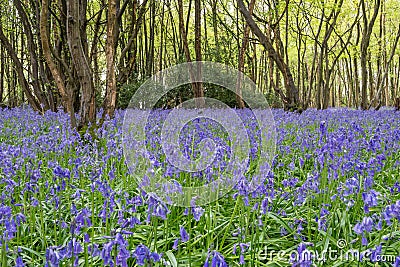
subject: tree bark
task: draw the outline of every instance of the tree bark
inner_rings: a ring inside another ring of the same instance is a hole
[[[5,68],[5,53],[4,48],[2,45],[0,48],[0,105],[3,105],[3,94],[5,90],[4,90]]]
[[[374,12],[369,22],[367,17],[365,4],[365,0],[361,0],[361,5],[363,20],[363,32],[362,36],[360,52],[361,76],[361,94],[362,92],[361,108],[365,111],[368,107],[368,79],[367,60],[368,50],[370,39],[375,21],[377,17],[380,6],[380,0],[375,0]]]
[[[50,46],[47,25],[49,4],[49,0],[42,0],[42,6],[40,20],[40,34],[43,52],[43,54],[51,72],[54,79],[59,92],[62,98],[63,104],[65,108],[66,106],[67,111],[70,115],[71,126],[74,128],[76,127],[76,121],[74,108],[73,103],[73,96],[72,92],[66,90],[65,84],[62,78],[60,70],[55,63],[51,55],[51,51]]]
[[[342,3],[343,5],[343,0],[339,0],[338,4],[335,0],[335,6],[330,14],[327,19],[327,26],[323,42],[321,48],[321,56],[324,57],[325,63],[325,70],[324,74],[325,78],[323,85],[323,97],[322,108],[327,109],[329,105],[330,87],[330,80],[333,69],[337,61],[336,59],[330,68],[329,63],[329,56],[328,49],[329,51],[328,43],[336,25],[337,19],[341,11]],[[350,37],[351,35],[351,31],[354,25],[354,23],[350,29]],[[345,50],[342,49],[337,58],[339,58],[340,54]],[[321,57],[321,64],[323,60]]]
[[[385,63],[385,67],[383,77],[377,87],[379,88],[378,90],[372,99],[368,107],[369,108],[373,105],[374,101],[378,100],[379,97],[384,87],[384,82],[387,78],[389,70],[389,66],[392,61],[396,51],[396,48],[400,38],[400,25],[399,23],[398,29],[394,42],[393,46],[392,46],[389,58]],[[388,85],[386,84],[385,86],[387,87]],[[379,109],[379,107],[375,108],[378,109]]]
[[[96,116],[95,103],[95,93],[91,70],[88,61],[87,54],[86,56],[82,36],[81,29],[86,20],[83,16],[87,13],[80,10],[85,7],[86,7],[85,0],[67,0],[67,33],[68,45],[77,75],[80,86],[81,98],[79,115],[80,113],[80,120],[78,125],[78,129],[82,129],[84,127],[89,125],[89,123],[95,123]]]
[[[267,37],[260,29],[255,22],[249,12],[246,8],[242,0],[238,0],[238,5],[240,10],[253,33],[257,36],[260,42],[265,48],[268,52],[269,57],[275,62],[279,70],[283,75],[285,83],[286,94],[283,98],[284,106],[286,110],[296,111],[300,111],[301,109],[299,101],[299,94],[298,89],[295,84],[293,78],[291,71],[288,65],[284,61],[284,60],[277,51],[276,51],[271,42]]]
[[[108,3],[107,28],[106,56],[106,92],[103,104],[103,113],[102,120],[104,120],[106,115],[107,115],[111,118],[114,114],[116,103],[117,88],[115,70],[115,41],[116,27],[117,11],[116,7],[117,3],[117,0],[109,0]]]
[[[30,59],[31,72],[30,73],[32,76],[32,84],[35,94],[42,105],[44,110],[48,110],[50,107],[47,99],[42,89],[39,78],[38,73],[39,75],[38,58],[36,52],[37,48],[33,38],[32,27],[30,23],[26,13],[22,6],[20,0],[15,0],[14,3],[21,19],[24,31],[27,37],[27,42]]]
[[[250,28],[248,24],[246,24],[243,35],[242,44],[240,48],[239,54],[238,67],[239,72],[243,73],[244,71],[244,61],[249,39]],[[242,98],[242,87],[241,89],[242,83],[242,75],[238,75],[237,79],[236,88],[236,100],[238,107],[242,109],[243,108],[245,107],[244,102]],[[250,15],[252,15],[255,3],[255,0],[251,0],[250,4],[249,5],[249,11]]]
[[[204,102],[204,99],[200,100],[197,98],[205,96],[203,92],[199,90],[197,84],[199,83],[193,82],[197,79],[195,75],[199,75],[201,73],[198,73],[201,68],[202,67],[194,69],[192,64],[190,63],[192,62],[189,48],[188,44],[187,35],[184,24],[183,13],[183,5],[182,0],[178,0],[179,25],[181,32],[181,38],[184,52],[186,59],[186,60],[189,64],[189,72],[190,78],[192,82],[191,84],[195,100],[196,107],[200,107],[205,106],[201,103]],[[195,31],[197,32],[198,30],[195,26]],[[194,42],[196,42],[195,46],[197,47],[197,41]],[[195,65],[198,67],[200,64]],[[199,33],[196,33],[196,37]],[[196,52],[196,57],[198,56]],[[200,55],[201,57],[201,52]],[[201,76],[196,76],[199,77]]]
[[[133,72],[137,61],[137,48],[136,43],[139,32],[144,18],[144,14],[146,10],[146,7],[148,0],[143,1],[139,8],[137,6],[136,0],[133,5],[133,10],[131,18],[132,22],[130,36],[125,46],[121,48],[121,52],[119,56],[118,71],[118,76],[116,80],[117,82],[117,86],[124,83],[129,79],[129,75]],[[133,51],[129,53],[132,49]],[[126,64],[124,63],[126,60]]]
[[[196,74],[198,79],[202,79],[202,63],[199,63],[202,61],[201,38],[201,0],[194,0],[195,2],[195,49],[196,61],[198,62],[196,65]],[[205,105],[203,86],[203,82],[198,82],[196,83],[195,84],[195,99],[196,107],[199,108],[203,108]]]
[[[19,83],[22,89],[26,96],[29,103],[32,107],[34,109],[38,111],[42,111],[39,101],[37,99],[32,93],[29,87],[29,85],[25,77],[24,72],[23,66],[21,62],[11,44],[8,39],[4,34],[3,29],[3,27],[0,21],[0,41],[5,48],[9,55],[12,59],[15,67]],[[14,88],[15,90],[15,85]]]

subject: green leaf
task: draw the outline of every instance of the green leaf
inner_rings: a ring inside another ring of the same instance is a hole
[[[178,266],[177,263],[176,259],[174,255],[171,251],[168,251],[164,253],[167,255],[167,256],[169,260],[173,267],[177,267]]]

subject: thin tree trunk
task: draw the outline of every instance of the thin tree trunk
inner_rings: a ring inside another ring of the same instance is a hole
[[[107,31],[106,54],[106,92],[103,104],[103,109],[102,122],[104,119],[107,114],[111,119],[113,117],[116,105],[116,100],[117,90],[115,70],[115,37],[116,33],[117,5],[117,0],[108,0],[107,27]]]
[[[246,8],[242,0],[238,0],[238,5],[241,12],[245,18],[252,31],[258,38],[260,42],[265,48],[268,52],[270,58],[276,63],[277,67],[283,75],[285,83],[285,87],[288,94],[282,99],[286,110],[291,110],[295,111],[300,110],[299,93],[297,88],[294,82],[292,74],[289,66],[285,63],[283,58],[279,55],[273,46],[271,42],[267,37],[260,29],[254,21],[248,10]]]
[[[135,1],[133,7],[132,15],[131,19],[132,19],[131,31],[130,36],[125,47],[121,48],[121,52],[119,56],[119,60],[118,69],[119,73],[117,79],[117,86],[124,83],[128,81],[130,74],[135,70],[137,62],[137,56],[138,52],[137,43],[138,36],[142,27],[142,23],[144,19],[144,15],[146,7],[148,0],[144,0],[138,10],[136,0]],[[139,39],[139,48],[141,48],[142,40],[143,39]],[[140,56],[141,50],[139,50],[139,59],[141,58]],[[127,63],[125,65],[125,58]],[[132,50],[131,54],[129,52]]]
[[[4,86],[5,72],[5,53],[4,48],[2,45],[0,48],[0,105],[3,105],[3,94],[5,90]]]
[[[368,108],[368,94],[367,96],[368,88],[368,77],[367,62],[368,50],[370,39],[375,21],[377,17],[380,6],[380,0],[375,0],[374,12],[369,22],[368,21],[366,9],[365,4],[365,0],[361,0],[361,5],[363,20],[363,32],[362,36],[360,53],[361,75],[362,83],[361,87],[362,95],[361,108],[365,110]]]
[[[161,39],[160,48],[158,70],[161,71],[163,67],[163,54],[165,47],[164,37],[165,33],[164,34],[164,29],[165,28],[161,27],[160,34],[160,41]],[[161,25],[164,25],[164,20],[165,4],[166,3],[162,2],[161,20]]]
[[[389,58],[385,64],[385,68],[383,77],[381,80],[379,85],[378,86],[378,91],[371,100],[371,104],[367,107],[370,108],[373,102],[379,98],[381,91],[384,86],[383,87],[383,83],[386,79],[388,75],[389,70],[389,66],[392,61],[396,51],[396,48],[400,38],[400,25],[399,23],[398,29],[393,46],[392,47]]]
[[[81,26],[85,23],[84,19],[81,14],[87,14],[80,9],[87,5],[80,3],[81,1],[68,0],[67,3],[67,32],[68,44],[80,86],[81,95],[80,110],[80,119],[78,129],[82,129],[84,127],[89,125],[89,123],[95,123],[96,116],[95,109],[95,93],[91,70],[89,65],[88,60],[82,40]],[[81,2],[85,2],[85,0]]]
[[[150,12],[149,29],[150,27],[149,34],[149,42],[148,49],[146,55],[146,77],[150,77],[152,75],[154,62],[154,46],[155,26],[155,0],[151,0],[150,5]]]
[[[183,5],[182,0],[178,0],[179,25],[181,30],[181,38],[183,42],[183,48],[187,63],[188,62],[192,62],[190,52],[188,45],[187,34],[184,26],[183,13]],[[201,35],[200,31],[201,29],[197,27],[197,23],[201,23],[200,22],[197,12],[200,12],[200,7],[196,8],[198,3],[195,3],[196,7],[195,8],[195,20],[196,18],[195,25],[195,43],[196,59],[201,58],[201,45],[200,41]],[[200,107],[204,106],[204,98],[199,99],[197,98],[204,97],[203,91],[198,89],[198,83],[193,82],[191,84],[194,95],[196,107]],[[197,77],[201,77],[199,72],[201,71],[201,64],[196,64],[197,68],[194,70],[193,66],[189,63],[189,74],[192,82],[197,79],[195,75],[199,75]],[[200,0],[195,0],[198,1]],[[199,50],[200,47],[200,52]]]
[[[44,110],[48,110],[50,107],[47,99],[44,93],[40,84],[39,75],[38,58],[36,52],[37,48],[33,38],[32,27],[30,23],[26,13],[21,4],[20,0],[15,0],[14,2],[17,9],[18,13],[21,18],[24,31],[27,37],[27,41],[28,49],[30,57],[30,62],[32,79],[32,84],[35,94],[40,102],[43,106]]]
[[[214,38],[216,59],[218,62],[220,59],[220,55],[219,50],[220,52],[219,39],[218,33],[217,14],[217,4],[218,0],[214,0],[212,3],[212,21],[214,34]]]
[[[40,20],[40,34],[43,52],[43,54],[55,81],[63,102],[64,107],[66,107],[67,111],[70,115],[71,126],[74,128],[76,127],[76,121],[73,103],[73,96],[71,91],[67,91],[63,80],[61,74],[60,70],[52,59],[49,41],[48,30],[47,25],[49,4],[48,0],[42,0],[42,6]]]
[[[243,35],[242,44],[240,48],[239,57],[238,64],[239,62],[238,68],[239,72],[243,73],[244,71],[244,61],[249,39],[250,29],[249,25],[246,22],[246,24]],[[245,107],[244,102],[242,98],[242,75],[238,75],[237,79],[236,88],[236,101],[239,108],[243,108]],[[249,5],[249,11],[250,15],[252,15],[255,3],[255,0],[251,0],[250,4]]]
[[[202,63],[200,63],[202,60],[201,37],[201,0],[194,0],[195,6],[195,47],[196,61],[198,62],[196,65],[196,72],[197,78],[202,78]],[[195,85],[196,90],[195,95],[195,100],[196,106],[197,108],[201,108],[205,106],[204,94],[203,87],[203,83],[198,81]]]
[[[308,107],[311,97],[311,92],[312,92],[314,88],[313,88],[317,71],[316,67],[317,63],[319,67],[318,54],[318,46],[319,42],[318,40],[322,29],[325,13],[325,9],[323,5],[322,13],[317,32],[315,36],[314,37],[314,44],[313,49],[314,55],[313,57],[309,82],[310,83],[309,87],[309,95],[307,99],[306,106],[307,107]],[[316,84],[317,84],[315,89],[316,93],[316,99],[315,104],[319,109],[320,107],[320,95],[319,80],[317,80]],[[312,23],[309,21],[308,19],[308,23]],[[316,76],[320,78],[320,75]]]
[[[14,64],[19,83],[23,91],[26,95],[29,103],[32,107],[34,109],[38,111],[41,111],[41,107],[39,102],[36,98],[32,93],[29,87],[29,85],[24,75],[24,71],[23,66],[15,51],[12,46],[10,42],[4,34],[3,29],[3,27],[0,21],[0,41],[5,48],[9,55],[12,59]],[[16,97],[15,93],[13,97]],[[15,84],[14,86],[14,91],[15,89]]]

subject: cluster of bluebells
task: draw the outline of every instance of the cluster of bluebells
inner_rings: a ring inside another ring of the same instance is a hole
[[[64,260],[65,259],[73,259],[73,266],[78,266],[79,260],[79,254],[83,252],[83,248],[80,242],[75,238],[74,238],[68,242],[67,246],[52,246],[46,249],[46,254],[45,252],[46,259],[45,266],[59,266],[60,262]]]
[[[292,264],[293,267],[296,266],[311,267],[313,262],[313,255],[307,247],[310,245],[303,242],[299,244],[297,248],[297,251],[290,255],[290,260]]]
[[[140,266],[168,261],[165,253],[172,248],[177,258],[186,258],[188,249],[178,249],[193,241],[195,245],[190,249],[203,252],[202,265],[213,267],[252,263],[254,232],[263,232],[271,238],[285,238],[291,247],[297,246],[299,255],[306,254],[309,244],[317,244],[318,237],[309,234],[309,228],[328,233],[336,226],[332,222],[338,215],[338,210],[352,214],[348,219],[352,227],[348,238],[372,253],[371,262],[397,241],[388,234],[400,221],[400,185],[398,181],[400,142],[399,116],[391,110],[362,112],[343,109],[320,111],[308,110],[300,114],[291,114],[278,109],[273,111],[276,122],[277,152],[271,163],[260,161],[256,167],[252,165],[259,156],[258,142],[263,132],[247,110],[240,111],[251,142],[250,163],[243,167],[250,170],[239,177],[232,191],[218,201],[218,212],[207,212],[192,199],[188,208],[181,210],[160,200],[155,194],[142,191],[127,174],[122,143],[122,124],[124,113],[118,110],[114,119],[106,121],[100,128],[82,135],[69,127],[68,115],[61,113],[47,112],[42,116],[29,109],[0,110],[0,246],[7,257],[15,266],[34,265],[57,266],[64,264],[77,266],[88,260],[90,265],[130,266],[133,262]],[[216,145],[216,160],[206,169],[193,175],[203,182],[210,182],[229,167],[228,161],[232,156],[231,139],[221,126],[210,120],[197,120],[184,128],[179,140],[184,157],[195,159],[199,156],[202,139],[212,138]],[[161,123],[168,115],[167,111],[157,110],[146,125],[148,154],[153,166],[135,166],[161,172],[167,179],[180,177],[181,171],[164,159],[160,145]],[[182,211],[177,232],[164,231],[160,239],[168,243],[156,248],[143,237],[158,223],[157,235],[162,232],[163,223]],[[205,226],[210,219],[231,224],[220,233],[216,231],[214,241],[225,242],[224,250],[217,251],[202,245],[202,235],[212,231]],[[296,258],[289,263],[294,266],[310,266],[314,259]],[[38,256],[19,247],[35,247]],[[29,234],[36,238],[35,245],[28,239]],[[392,266],[400,266],[400,260],[398,256]],[[138,151],[137,155],[144,155],[145,151]],[[130,140],[133,146],[137,145],[134,140]],[[257,167],[259,172],[251,171]]]
[[[244,265],[246,263],[245,260],[245,253],[249,247],[250,245],[247,243],[241,243],[237,244],[234,244],[233,249],[233,254],[237,255],[236,254],[239,246],[240,251],[239,262],[240,265]]]
[[[138,245],[134,251],[130,251],[128,247],[128,243],[123,236],[124,235],[118,233],[114,238],[109,238],[109,241],[103,244],[103,248],[101,250],[97,244],[89,245],[88,252],[92,257],[97,257],[101,258],[105,266],[117,266],[128,267],[128,259],[135,259],[138,266],[145,266],[146,264],[160,262],[162,255],[155,252],[151,252],[149,248],[142,244]],[[46,251],[46,259],[45,266],[53,267],[60,266],[61,262],[67,259],[73,259],[73,266],[79,266],[79,256],[84,251],[81,243],[78,240],[74,239],[69,242],[67,246],[59,246],[49,247]],[[116,256],[111,255],[113,251],[117,251]]]
[[[209,251],[208,255],[204,264],[204,267],[226,267],[228,266],[225,260],[224,256],[217,251],[213,250],[214,251]]]

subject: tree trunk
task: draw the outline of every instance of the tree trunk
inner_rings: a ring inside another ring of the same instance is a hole
[[[179,25],[181,32],[181,36],[184,53],[186,57],[186,62],[192,62],[189,48],[188,44],[187,35],[184,24],[183,15],[183,5],[182,0],[178,0]],[[200,8],[196,2],[195,13],[195,43],[196,59],[199,58],[201,59],[201,36],[199,24],[201,20],[200,20]],[[204,106],[204,99],[197,99],[205,96],[201,86],[199,91],[198,83],[193,82],[191,83],[195,101],[196,107],[200,107]],[[201,64],[196,64],[197,68],[194,70],[193,65],[189,64],[189,73],[191,81],[197,80],[195,75],[199,75],[196,77],[201,77]]]
[[[32,93],[29,87],[29,85],[24,75],[24,71],[23,66],[11,44],[7,38],[4,34],[3,29],[3,27],[0,21],[0,41],[1,43],[5,48],[11,58],[12,58],[15,68],[19,83],[23,91],[26,95],[29,103],[32,107],[34,109],[38,111],[42,110],[39,102],[36,98]],[[14,85],[14,89],[15,91],[15,87]]]
[[[166,35],[163,27],[162,27],[160,31],[160,40],[161,38],[160,47],[159,58],[158,71],[161,71],[163,67],[163,53],[166,47],[166,42],[164,42],[164,35]],[[164,25],[165,4],[166,3],[162,2],[161,20],[161,25]]]
[[[315,83],[315,77],[319,69],[318,54],[318,46],[319,42],[318,40],[322,29],[325,13],[325,9],[323,5],[322,13],[317,32],[314,38],[314,43],[313,50],[314,54],[312,62],[311,71],[309,78],[309,84],[310,82],[309,89],[309,95],[307,99],[306,106],[307,107],[308,107],[311,97],[311,93],[313,89],[314,83],[316,84],[316,99],[315,104],[319,109],[320,107],[320,92],[319,81],[318,79]],[[318,68],[316,68],[317,63],[318,64]],[[309,21],[308,19],[308,23],[312,23]],[[320,78],[320,75],[316,76]]]
[[[2,45],[0,48],[0,105],[3,105],[3,96],[4,90],[5,66],[5,53],[4,48]]]
[[[48,0],[42,0],[42,6],[40,20],[40,34],[43,52],[43,54],[51,72],[56,84],[62,99],[64,107],[66,107],[67,111],[70,115],[71,125],[74,129],[76,127],[76,123],[75,112],[74,110],[72,92],[66,89],[64,81],[62,78],[60,70],[52,59],[47,26],[49,4]]]
[[[151,0],[150,4],[150,8],[149,33],[149,43],[148,48],[146,51],[146,62],[145,75],[146,77],[150,77],[152,75],[154,67],[154,47],[155,27],[155,0]]]
[[[220,49],[218,32],[217,13],[217,4],[218,0],[213,0],[212,3],[212,21],[214,36],[214,40],[215,46],[216,52],[215,50],[216,61],[219,61],[220,59]]]
[[[298,89],[295,84],[289,66],[285,63],[283,58],[277,52],[273,46],[271,42],[263,32],[262,32],[253,19],[251,15],[244,5],[243,0],[238,0],[238,5],[240,10],[253,33],[257,36],[260,42],[265,48],[268,52],[269,57],[275,62],[279,70],[283,75],[285,84],[286,92],[286,96],[282,94],[285,109],[293,111],[300,111],[301,109],[299,101],[299,94]]]
[[[131,17],[132,23],[130,31],[130,36],[125,46],[121,47],[121,51],[118,62],[118,76],[116,80],[117,86],[122,84],[128,81],[131,73],[135,70],[137,61],[137,38],[142,25],[142,21],[144,20],[144,14],[146,10],[146,7],[148,0],[144,0],[140,6],[140,8],[137,7],[138,4],[135,0],[133,4],[133,9]],[[142,41],[140,38],[140,42]]]
[[[40,83],[39,76],[38,58],[36,52],[37,48],[33,38],[32,27],[30,23],[26,13],[22,6],[20,0],[15,0],[14,3],[18,12],[18,13],[21,18],[24,31],[27,37],[28,51],[29,51],[30,59],[31,72],[30,73],[32,76],[32,84],[35,94],[42,105],[44,110],[48,110],[50,107],[47,99],[43,91]]]
[[[394,42],[393,46],[392,46],[389,58],[385,63],[385,67],[383,77],[381,80],[379,85],[378,86],[379,89],[378,90],[375,94],[371,101],[370,105],[367,107],[370,108],[374,101],[379,100],[379,96],[381,95],[381,90],[382,92],[383,88],[388,86],[387,83],[384,87],[384,82],[386,81],[388,74],[389,70],[389,66],[391,63],[395,54],[397,45],[399,41],[400,37],[400,25],[399,23],[398,29]],[[375,109],[379,109],[378,107]]]
[[[201,38],[201,0],[194,0],[195,2],[195,49],[196,59],[197,63],[202,61]],[[198,108],[203,108],[205,105],[203,86],[203,82],[198,82],[196,83],[195,84],[195,96],[194,94],[196,106]],[[196,66],[196,74],[198,79],[202,79],[202,65],[203,64],[199,63]]]
[[[95,93],[91,70],[89,65],[87,56],[85,53],[84,46],[82,42],[82,34],[80,29],[85,22],[82,14],[86,14],[86,9],[84,13],[80,8],[86,7],[85,0],[67,0],[67,33],[68,45],[77,75],[80,86],[81,97],[80,108],[80,120],[78,125],[78,129],[82,129],[84,127],[89,125],[89,123],[95,123],[96,116],[95,103]]]
[[[106,115],[107,115],[111,118],[114,114],[116,103],[117,87],[116,83],[115,66],[115,49],[116,21],[117,11],[116,7],[117,3],[117,0],[109,0],[108,3],[107,26],[106,58],[106,92],[103,104],[103,113],[102,120],[104,120]]]
[[[375,0],[374,12],[369,22],[368,21],[366,9],[365,4],[365,0],[361,0],[361,4],[363,20],[363,32],[362,36],[360,52],[361,76],[362,83],[361,88],[362,97],[361,104],[361,108],[365,111],[368,107],[368,75],[367,62],[368,50],[370,38],[375,21],[377,17],[380,5],[380,0]]]
[[[250,29],[249,25],[246,22],[246,24],[243,35],[242,44],[240,48],[238,64],[238,68],[239,72],[243,73],[244,71],[244,64],[245,54],[247,49],[249,37]],[[241,89],[242,83],[242,75],[238,75],[237,79],[236,90],[236,101],[239,108],[243,108],[245,107],[244,102],[242,98],[242,87]],[[249,5],[249,11],[250,15],[252,15],[255,3],[255,0],[251,0],[250,4]]]

